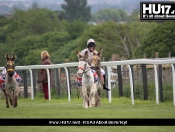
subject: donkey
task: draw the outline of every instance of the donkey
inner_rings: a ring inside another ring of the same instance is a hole
[[[79,51],[76,51],[77,56],[79,60],[77,75],[81,77],[82,77],[82,89],[83,103],[83,107],[86,108],[90,107],[95,106],[95,96],[97,92],[96,83],[95,84],[94,79],[93,72],[92,72],[90,67],[88,63],[88,53],[86,50],[85,55],[86,56],[81,56]]]
[[[18,103],[17,105],[18,91],[18,87],[19,83],[16,80],[14,76],[15,68],[15,64],[14,62],[17,57],[15,53],[12,57],[8,57],[10,56],[7,54],[5,54],[5,58],[7,63],[6,68],[5,66],[7,73],[6,71],[5,82],[5,88],[2,89],[3,92],[5,96],[6,100],[6,107],[9,108],[9,100],[10,102],[10,103],[14,108],[17,107]]]
[[[104,79],[102,75],[101,74],[101,61],[100,56],[101,58],[103,49],[101,47],[100,50],[97,54],[93,54],[93,57],[91,63],[91,68],[95,70],[98,76],[99,81],[97,83],[97,89],[98,95],[96,95],[96,106],[100,106],[101,105],[100,102],[100,96],[103,89],[104,81]]]

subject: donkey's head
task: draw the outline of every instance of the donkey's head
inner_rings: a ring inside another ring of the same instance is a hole
[[[94,69],[99,69],[101,66],[101,61],[100,56],[101,58],[103,49],[101,47],[100,50],[97,54],[93,54],[93,57],[91,63],[91,68]]]
[[[78,76],[82,76],[83,73],[87,71],[88,65],[88,51],[86,51],[84,56],[81,55],[79,51],[76,51],[77,56],[79,61],[78,68],[78,73],[77,71]]]
[[[7,63],[6,65],[6,69],[7,71],[9,76],[12,77],[14,74],[15,67],[15,63],[14,62],[17,57],[15,53],[12,57],[8,57],[10,56],[7,54],[5,54],[5,58]]]

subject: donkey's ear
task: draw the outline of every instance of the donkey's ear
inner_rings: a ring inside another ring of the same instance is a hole
[[[100,50],[97,55],[100,57],[102,56],[102,54],[103,48],[100,48]]]
[[[12,61],[15,61],[17,57],[17,55],[15,53],[11,58]]]
[[[77,56],[79,53],[79,51],[77,49],[76,52]]]
[[[85,54],[84,59],[87,60],[88,58],[88,51],[85,51]]]
[[[5,57],[6,61],[9,61],[10,58],[8,54],[6,52]]]
[[[76,51],[77,57],[80,58],[82,57],[79,51],[77,49]]]

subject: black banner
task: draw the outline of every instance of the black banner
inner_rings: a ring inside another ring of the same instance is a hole
[[[175,2],[169,1],[158,1],[160,2],[156,1],[141,1],[140,4],[140,20],[143,21],[174,21],[175,19]]]
[[[37,119],[8,119],[4,118],[6,119],[0,119],[0,126],[175,126],[175,119],[41,119],[43,118]]]

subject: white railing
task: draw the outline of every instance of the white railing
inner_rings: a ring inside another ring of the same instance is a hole
[[[173,64],[175,64],[175,59],[171,58],[165,58],[163,59],[138,59],[132,60],[118,61],[102,62],[102,66],[106,66],[107,67],[108,77],[108,85],[109,89],[111,89],[110,72],[110,66],[124,65],[128,65],[129,69],[130,80],[131,96],[131,100],[133,105],[134,105],[134,101],[133,84],[132,74],[131,70],[130,65],[143,64],[150,64],[154,66],[155,78],[155,82],[156,100],[156,104],[159,104],[159,97],[158,93],[159,93],[158,85],[158,81],[157,70],[156,65],[161,64],[171,64],[172,68],[173,89],[173,104],[175,107],[175,69]],[[31,69],[47,69],[48,81],[49,101],[50,100],[51,100],[50,86],[49,71],[48,69],[59,68],[65,68],[67,82],[68,96],[68,101],[71,101],[70,96],[70,88],[68,75],[69,75],[67,68],[68,67],[76,67],[78,66],[78,62],[73,62],[71,63],[67,63],[48,65],[36,65],[20,66],[16,66],[15,69],[18,70],[28,70],[30,71],[31,81],[31,99],[34,100],[34,92],[32,73]],[[111,90],[109,91],[108,92],[108,96],[109,102],[112,102],[111,94]],[[3,70],[4,68],[5,67],[0,67],[0,70]]]

